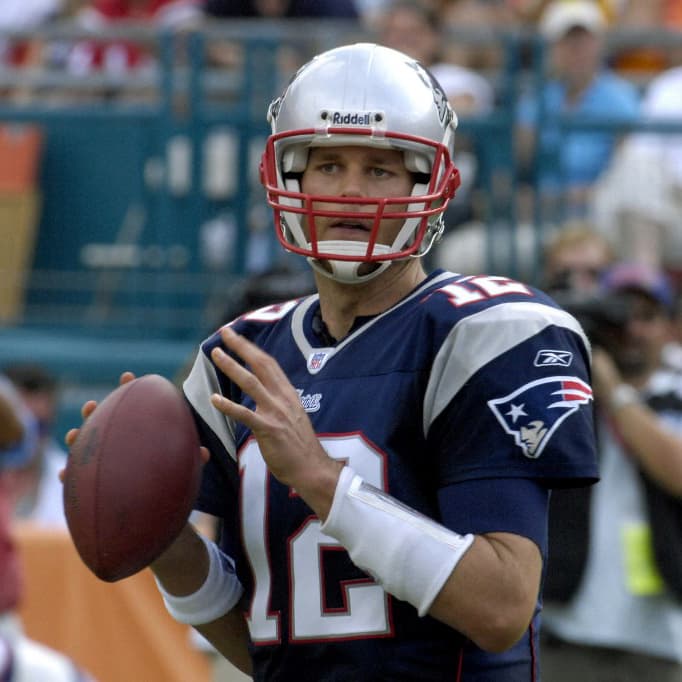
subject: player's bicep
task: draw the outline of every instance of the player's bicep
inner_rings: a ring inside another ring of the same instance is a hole
[[[549,490],[539,480],[520,478],[501,478],[497,479],[474,479],[446,485],[437,492],[442,524],[460,534],[469,533],[480,535],[495,533],[511,534],[527,538],[537,545],[542,555],[546,555],[547,541],[547,522],[549,499]]]
[[[455,343],[451,353],[445,355],[442,372],[448,381],[431,380],[427,416],[428,438],[432,451],[437,453],[438,479],[443,485],[467,479],[522,478],[552,481],[552,485],[583,485],[596,479],[592,402],[592,391],[588,382],[586,349],[581,345],[581,336],[573,328],[556,324],[542,325],[547,321],[541,316],[535,322],[540,329],[530,334],[526,324],[512,325],[517,343],[507,342],[503,349],[498,345],[475,357],[479,365],[473,371],[461,372],[461,344]],[[548,309],[557,321],[573,320],[560,311]]]

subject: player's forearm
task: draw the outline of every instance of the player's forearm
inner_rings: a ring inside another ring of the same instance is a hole
[[[242,593],[235,576],[221,566],[218,570],[219,576],[212,579],[210,553],[206,550],[212,543],[206,543],[197,533],[191,525],[187,524],[173,544],[150,566],[166,601],[166,605],[176,619],[193,625],[218,651],[243,672],[251,674],[251,663],[248,651],[248,631],[241,610],[234,607],[234,603]],[[211,614],[214,604],[220,613],[229,607],[227,612],[204,622],[195,623],[202,620],[201,613]],[[236,596],[221,608],[220,603],[230,590]],[[211,599],[211,591],[218,592]],[[173,597],[180,597],[176,602]],[[218,551],[213,547],[212,552]]]
[[[234,609],[220,618],[210,623],[195,626],[196,630],[204,636],[213,646],[217,651],[241,671],[248,675],[252,674],[252,665],[248,650],[248,628],[242,614],[238,609]]]
[[[459,563],[433,602],[429,614],[467,636],[482,649],[495,652],[504,651],[517,642],[528,628],[536,606],[540,586],[541,562],[539,549],[531,540],[507,533],[492,533],[482,536],[477,536],[472,546]]]
[[[533,541],[506,532],[482,536],[460,535],[368,484],[347,466],[342,471],[329,515],[322,526],[322,531],[338,540],[348,551],[355,564],[373,576],[388,593],[413,605],[422,616],[428,613],[472,639],[479,647],[492,651],[502,651],[514,644],[528,627],[537,601],[542,563],[539,550]]]
[[[320,448],[321,455],[318,459],[319,464],[307,467],[307,470],[298,477],[296,483],[292,486],[301,497],[313,510],[322,522],[326,519],[332,504],[340,472],[343,468],[343,463],[332,459]]]
[[[207,577],[209,564],[208,557],[204,543],[190,524],[187,524],[170,547],[159,557],[150,566],[156,578],[166,591],[173,595],[182,596],[190,594],[199,589]]]

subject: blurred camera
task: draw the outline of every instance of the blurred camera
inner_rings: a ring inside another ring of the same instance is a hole
[[[610,351],[622,336],[630,315],[630,304],[627,296],[620,294],[603,294],[587,293],[569,289],[551,288],[547,293],[565,310],[574,316],[581,325],[592,345],[600,346]]]

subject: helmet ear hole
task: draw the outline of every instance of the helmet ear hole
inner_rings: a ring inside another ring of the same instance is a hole
[[[302,173],[298,172],[290,172],[282,175],[286,188],[294,191],[299,191]]]

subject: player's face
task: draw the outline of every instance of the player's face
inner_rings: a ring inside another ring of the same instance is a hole
[[[412,175],[404,166],[402,151],[355,146],[311,148],[307,166],[301,179],[301,189],[306,194],[355,198],[370,197],[404,197],[410,195],[414,182]],[[315,219],[318,240],[338,240],[369,241],[374,221],[370,218],[327,217],[318,215]],[[343,211],[350,213],[373,212],[377,209],[375,204],[313,202],[313,210]],[[381,220],[377,242],[390,245],[404,222],[403,218]],[[405,206],[391,204],[390,211],[397,212],[406,210]]]

